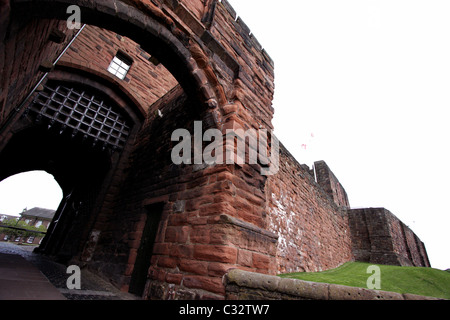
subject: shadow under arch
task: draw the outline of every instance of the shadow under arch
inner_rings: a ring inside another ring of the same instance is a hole
[[[66,13],[68,5],[78,5],[81,10],[81,22],[116,32],[131,39],[137,43],[165,66],[183,88],[187,95],[196,101],[202,111],[209,110],[208,117],[215,111],[211,120],[217,128],[221,124],[220,106],[226,103],[224,97],[216,96],[216,91],[209,82],[204,69],[208,65],[204,63],[197,63],[198,49],[194,55],[191,51],[193,40],[175,26],[174,22],[168,17],[162,17],[158,8],[152,8],[152,3],[144,6],[145,12],[120,0],[109,1],[101,0],[93,1],[73,0],[69,1],[59,0],[30,0],[26,1],[13,2],[11,6],[11,19],[41,18],[65,20],[70,16]],[[218,82],[215,75],[216,87]],[[211,71],[207,75],[211,78]]]
[[[100,73],[81,65],[75,67],[62,64],[58,64],[48,75],[45,86],[50,86],[64,85],[71,88],[82,88],[93,94],[97,95],[101,99],[108,102],[112,109],[117,111],[126,118],[130,127],[129,140],[132,140],[138,132],[147,115],[147,111],[133,96],[125,87],[108,75]],[[38,145],[41,145],[42,136],[49,136],[48,144],[62,145],[59,148],[61,154],[70,154],[69,150],[65,152],[65,147],[61,140],[67,139],[66,135],[62,135],[55,130],[46,130],[35,121],[36,119],[28,117],[27,112],[19,118],[15,122],[10,129],[13,133],[11,140],[7,140],[6,151],[0,148],[0,164],[4,157],[3,155],[8,153],[8,147],[14,151],[10,154],[17,154],[16,160],[10,162],[11,166],[3,164],[0,167],[0,181],[12,175],[22,172],[22,170],[30,170],[41,169],[45,170],[39,160],[36,163],[30,162],[30,167],[27,165],[19,169],[15,169],[23,158],[27,163],[29,158],[24,155],[30,153],[41,156],[47,152],[40,153]],[[36,91],[25,106],[25,109],[30,109],[35,104],[35,100],[41,93]],[[119,155],[114,155],[110,153],[104,153],[108,163],[116,162]],[[11,147],[11,145],[17,144],[19,140],[24,142],[27,147],[21,148]],[[35,141],[30,143],[22,137],[30,135],[30,141]],[[36,135],[27,133],[36,131]],[[34,154],[31,150],[37,150]],[[42,150],[46,150],[45,146]]]
[[[112,164],[111,157],[106,151],[96,150],[78,141],[70,140],[67,135],[60,135],[42,126],[31,126],[17,133],[3,150],[0,156],[0,180],[22,172],[41,170],[53,175],[63,192],[63,200],[55,216],[56,221],[63,216],[61,211],[63,202],[70,202],[73,210],[68,214],[64,214],[64,219],[69,220],[77,216],[83,217],[77,221],[81,224],[88,222],[96,196]],[[68,259],[76,250],[82,237],[70,235],[70,230],[66,228],[58,232],[59,241],[54,243],[54,247],[45,253],[50,254],[58,252],[64,252]],[[52,235],[52,223],[48,232],[42,243],[45,247],[45,239]],[[65,250],[59,250],[65,246]],[[72,226],[66,223],[67,226]]]
[[[61,123],[56,123],[49,127],[50,118],[37,119],[40,114],[33,111],[26,112],[13,126],[14,134],[0,153],[0,181],[17,173],[36,170],[42,170],[54,176],[63,191],[63,198],[45,237],[42,241],[39,251],[47,255],[54,256],[62,262],[66,262],[78,254],[90,229],[90,225],[95,221],[98,211],[103,202],[103,198],[108,189],[114,183],[116,167],[126,159],[133,144],[127,142],[119,152],[115,152],[110,147],[104,148],[99,145],[92,144],[93,138],[74,133],[73,129],[67,129],[61,132]],[[140,128],[145,116],[140,107],[133,104],[133,99],[127,94],[126,90],[118,89],[109,79],[100,78],[84,70],[81,75],[77,75],[79,70],[57,70],[49,76],[45,87],[54,87],[65,86],[85,90],[90,94],[94,94],[114,111],[118,111],[125,116],[130,127],[128,141],[132,141]],[[26,108],[31,110],[36,103],[34,99]],[[38,92],[35,99],[42,93]]]

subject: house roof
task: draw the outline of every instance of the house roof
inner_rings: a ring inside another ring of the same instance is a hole
[[[9,220],[16,219],[19,217],[17,216],[10,215],[4,214],[0,214],[0,221],[3,217],[4,219],[5,220]]]
[[[29,217],[46,219],[50,220],[53,219],[53,218],[55,214],[55,210],[40,208],[36,207],[21,213],[22,218],[23,217]]]

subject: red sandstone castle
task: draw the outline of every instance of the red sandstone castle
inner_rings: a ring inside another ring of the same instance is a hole
[[[225,289],[222,279],[229,269],[236,268],[267,274],[330,269],[352,260],[401,265],[430,266],[424,245],[412,231],[387,210],[380,208],[351,210],[345,190],[324,162],[316,162],[312,169],[300,164],[280,145],[278,174],[269,176],[261,175],[262,164],[173,164],[170,155],[175,144],[171,139],[172,132],[180,127],[193,131],[195,121],[202,121],[204,129],[234,130],[239,129],[272,130],[274,79],[274,62],[226,0],[108,0],[70,1],[80,8],[82,29],[68,29],[68,2],[58,0],[0,2],[0,181],[16,173],[39,169],[51,173],[63,189],[64,197],[39,248],[40,252],[67,263],[83,266],[109,279],[121,289],[148,298],[224,298]]]

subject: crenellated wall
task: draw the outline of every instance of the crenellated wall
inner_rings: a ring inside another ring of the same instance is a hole
[[[315,175],[317,182],[327,194],[331,196],[332,199],[337,206],[342,207],[349,208],[350,204],[345,190],[337,178],[324,161],[318,161],[314,163],[314,169]]]
[[[314,172],[304,165],[300,165],[282,145],[280,151],[280,170],[278,174],[269,178],[266,191],[268,211],[268,229],[279,235],[277,253],[277,268],[280,273],[292,272],[313,271],[320,271],[334,268],[353,259],[347,213],[345,207],[338,206],[333,199],[314,178]],[[323,162],[325,169],[322,174],[335,177]]]
[[[430,267],[430,265],[424,244],[413,231],[389,211],[384,208],[367,208],[365,209],[354,209],[348,210],[349,222],[353,244],[353,250],[357,261],[385,264],[408,266]]]

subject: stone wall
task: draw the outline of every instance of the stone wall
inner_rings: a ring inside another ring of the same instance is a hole
[[[160,98],[178,84],[176,80],[166,68],[157,61],[151,59],[153,57],[143,50],[140,45],[128,38],[114,32],[89,25],[87,25],[58,63],[59,68],[69,68],[75,72],[79,72],[83,70],[107,79],[111,82],[124,87],[146,114],[151,106]],[[118,52],[123,52],[132,59],[132,65],[125,79],[121,80],[107,71],[109,64]],[[157,111],[152,109],[151,113]]]
[[[386,209],[382,208],[351,209],[345,189],[324,161],[316,162],[312,171],[307,166],[299,164],[281,144],[280,151],[280,169],[277,175],[268,178],[266,190],[268,229],[278,235],[276,263],[278,273],[321,271],[334,268],[344,263],[352,260],[375,263],[395,265],[408,265],[430,267],[424,244],[412,230]]]
[[[174,144],[169,137],[176,128],[186,128],[192,132],[197,110],[180,87],[176,87],[154,105],[165,115],[161,118],[149,115],[136,141],[135,149],[125,170],[125,177],[110,210],[102,212],[93,229],[101,231],[96,246],[89,263],[89,267],[104,275],[126,290],[133,272],[145,221],[146,207],[155,203],[162,203],[163,209],[154,245],[147,287],[143,296],[150,298],[222,298],[225,293],[221,278],[228,269],[239,267],[262,273],[275,273],[274,264],[277,236],[260,227],[261,217],[255,202],[263,203],[263,193],[256,194],[252,187],[246,187],[246,183],[262,184],[259,178],[251,177],[254,169],[229,165],[174,165],[171,160],[171,150]],[[247,191],[252,190],[253,198],[245,197]]]
[[[314,179],[314,173],[307,166],[299,164],[281,144],[280,149],[280,169],[277,175],[269,177],[266,189],[268,229],[278,235],[277,260],[277,271],[281,273],[307,271],[319,271],[334,268],[353,259],[347,214],[345,208],[341,208],[333,201],[333,197],[324,190]],[[322,174],[335,177],[325,164],[324,165],[328,169]]]
[[[337,178],[324,161],[318,161],[314,163],[314,169],[317,182],[322,188],[331,198],[337,206],[342,207],[350,207],[350,204],[347,195],[346,191]]]
[[[223,297],[225,293],[220,277],[232,266],[264,273],[275,273],[276,235],[266,230],[265,197],[265,177],[261,176],[258,166],[245,165],[239,166],[173,165],[170,155],[172,147],[171,134],[176,129],[184,128],[193,133],[193,121],[202,121],[204,130],[211,128],[222,130],[230,128],[271,128],[273,109],[271,105],[274,89],[273,62],[227,1],[159,1],[116,0],[112,1],[74,1],[81,9],[82,23],[94,24],[98,27],[87,26],[50,75],[52,81],[67,80],[90,84],[101,83],[106,95],[113,86],[127,95],[126,101],[135,104],[145,119],[138,135],[131,137],[119,164],[115,164],[101,188],[99,199],[86,224],[74,223],[85,242],[72,246],[73,262],[78,262],[106,277],[126,291],[134,271],[148,213],[148,207],[156,203],[163,204],[151,261],[146,296],[152,296],[159,284],[177,287],[176,295],[183,296],[186,291],[197,297]],[[30,87],[39,73],[36,69],[42,56],[51,60],[60,53],[59,48],[41,46],[51,29],[42,17],[60,19],[60,27],[65,28],[67,1],[20,1],[10,11],[9,2],[1,2],[2,13],[0,24],[9,28],[17,22],[23,23],[23,30],[13,29],[9,33],[12,45],[2,32],[2,65],[18,67],[15,72],[6,70],[20,88]],[[132,68],[124,81],[115,80],[106,70],[111,59],[119,49],[133,58]],[[3,104],[0,110],[6,116],[24,94],[10,90],[11,103]],[[24,72],[25,52],[32,53],[33,67],[29,75]],[[25,50],[17,50],[17,59],[12,48],[20,46],[32,38],[37,40]],[[33,22],[20,20],[24,12],[34,16],[37,26]],[[170,291],[164,291],[161,296],[167,296]]]
[[[21,15],[20,20],[16,20],[7,27],[6,25],[0,28],[0,67],[0,128],[6,125],[7,121],[11,122],[17,118],[18,113],[14,109],[19,107],[22,102],[45,73],[51,69],[53,63],[73,37],[74,31],[66,29],[66,23],[61,21],[48,19],[33,19]],[[0,137],[3,141],[7,140],[6,133],[0,131]],[[0,7],[3,16],[5,8]]]
[[[246,25],[242,17],[239,17],[236,12],[226,0],[217,3],[217,5],[212,23],[210,32],[215,40],[209,44],[214,50],[213,60],[216,64],[216,68],[225,68],[218,58],[224,56],[224,52],[229,54],[231,58],[221,58],[228,61],[228,69],[235,69],[234,76],[238,78],[234,81],[234,86],[224,88],[238,101],[236,111],[230,116],[244,127],[248,126],[258,129],[262,127],[269,129],[273,128],[271,122],[274,110],[272,106],[272,101],[274,93],[274,63],[268,54],[252,33],[250,28]]]
[[[383,208],[367,208],[365,209],[352,209],[348,211],[350,227],[353,245],[353,249],[356,261],[395,265],[413,266],[430,267],[430,265],[424,245],[414,232],[389,211]]]

